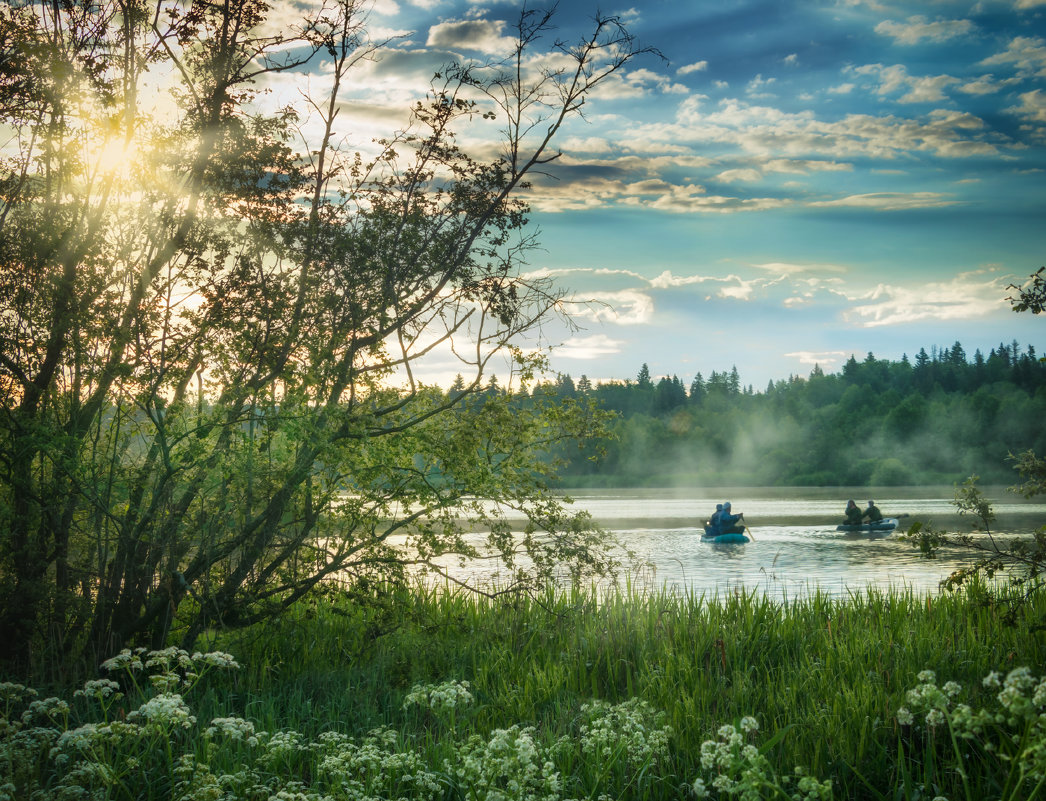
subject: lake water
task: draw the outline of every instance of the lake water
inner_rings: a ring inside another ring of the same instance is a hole
[[[954,533],[970,533],[972,521],[960,517],[953,506],[954,488],[858,489],[786,488],[688,491],[680,490],[579,490],[568,493],[575,509],[585,509],[636,555],[628,575],[634,585],[719,596],[740,589],[770,594],[781,599],[795,598],[815,589],[838,598],[873,587],[883,589],[909,589],[918,594],[937,592],[940,580],[971,559],[966,552],[943,553],[937,560],[926,560],[902,534],[915,519]],[[1046,503],[1025,500],[1001,488],[981,488],[992,502],[997,518],[992,533],[1002,538],[1029,534],[1046,523]],[[872,496],[886,517],[904,515],[896,532],[877,540],[835,531],[848,498],[853,497],[862,509]],[[753,540],[745,545],[718,545],[700,540],[701,524],[713,512],[717,502],[731,501],[734,513],[743,512]],[[496,563],[482,563],[461,567],[446,562],[456,577],[484,584],[497,583],[503,572]]]

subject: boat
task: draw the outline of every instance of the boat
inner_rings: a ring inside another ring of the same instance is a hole
[[[884,536],[893,531],[897,527],[899,522],[898,518],[884,518],[878,521],[859,524],[841,524],[836,527],[837,531],[853,533],[857,533],[880,534]]]
[[[701,537],[702,541],[718,544],[744,544],[750,542],[750,538],[744,534],[744,529],[740,527],[736,527],[727,532],[715,533],[708,524],[705,524],[703,533]]]

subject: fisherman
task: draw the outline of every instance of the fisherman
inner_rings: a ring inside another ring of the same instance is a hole
[[[844,525],[861,525],[863,515],[853,499],[850,499],[846,505]]]
[[[718,520],[719,526],[719,533],[725,534],[730,533],[742,533],[745,527],[739,523],[743,518],[743,513],[736,515],[732,514],[730,501],[723,504],[723,510]]]
[[[875,523],[881,521],[884,517],[879,509],[875,504],[873,500],[869,500],[866,509],[861,518],[867,517],[870,523]]]

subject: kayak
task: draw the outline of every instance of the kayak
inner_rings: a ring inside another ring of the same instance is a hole
[[[894,530],[898,525],[898,518],[884,518],[879,521],[860,524],[841,524],[836,527],[837,531],[860,533],[889,532]]]
[[[744,528],[736,528],[726,532],[718,533],[714,533],[710,527],[706,525],[701,537],[702,541],[718,544],[745,544],[751,540],[744,533]]]

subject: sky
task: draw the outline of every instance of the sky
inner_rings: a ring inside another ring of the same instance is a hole
[[[552,370],[595,381],[634,378],[644,362],[654,376],[677,375],[684,381],[737,367],[743,383],[761,391],[768,381],[809,374],[816,364],[833,373],[852,355],[895,360],[960,341],[969,355],[1015,339],[1046,354],[1046,318],[1012,312],[1005,298],[1046,260],[1046,0],[883,2],[872,0],[650,0],[618,7],[566,0],[558,6],[556,35],[572,41],[589,31],[595,12],[618,16],[640,43],[663,53],[638,59],[602,87],[557,141],[563,154],[552,166],[555,180],[540,180],[526,196],[542,248],[529,256],[528,271],[553,277],[570,299],[576,331],[554,320],[544,331]],[[372,36],[396,36],[358,79],[346,110],[359,141],[388,125],[440,67],[451,61],[487,61],[502,51],[522,4],[507,0],[378,0],[369,14]]]

